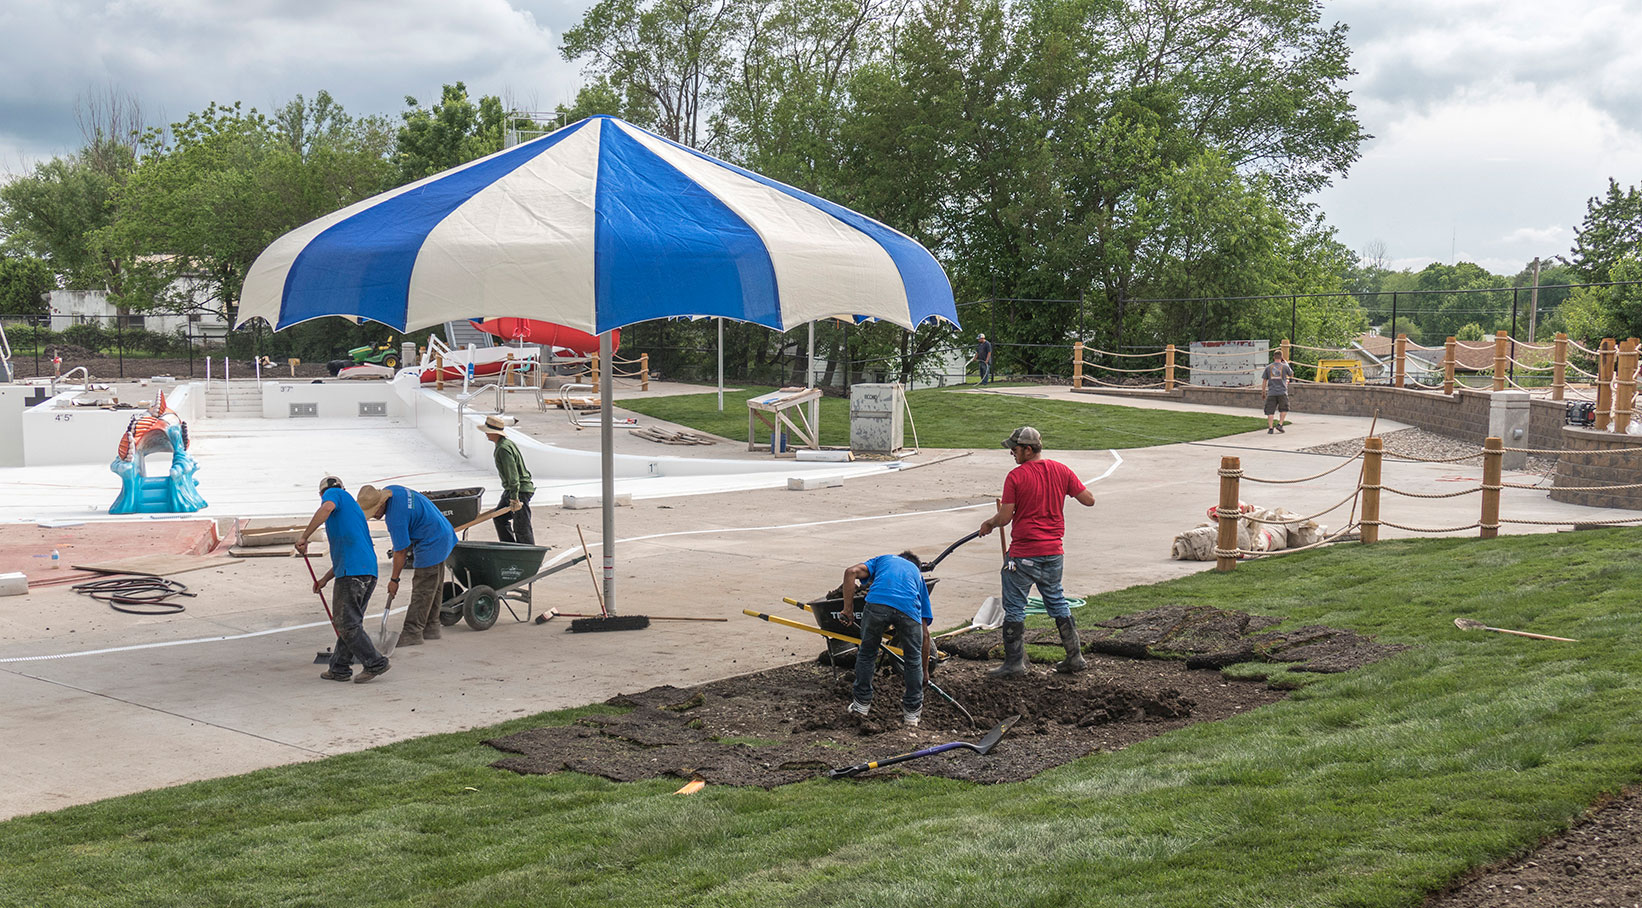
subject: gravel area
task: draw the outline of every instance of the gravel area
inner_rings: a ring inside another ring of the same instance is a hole
[[[1478,450],[1481,446],[1417,428],[1409,428],[1380,435],[1386,452],[1432,459],[1456,457]],[[1304,452],[1348,456],[1354,455],[1362,449],[1366,436],[1302,449]],[[1524,472],[1547,475],[1554,471],[1557,461],[1555,457],[1528,455]],[[1480,464],[1481,453],[1473,458],[1458,463]]]

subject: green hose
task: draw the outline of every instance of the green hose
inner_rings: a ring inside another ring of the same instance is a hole
[[[1037,597],[1028,597],[1028,606],[1024,614],[1031,615],[1046,615],[1047,613],[1041,598]],[[1065,597],[1069,609],[1077,609],[1083,607],[1085,603],[1085,599],[1074,597]]]

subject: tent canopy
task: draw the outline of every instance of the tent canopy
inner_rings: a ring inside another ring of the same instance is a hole
[[[958,323],[950,283],[929,251],[894,229],[823,199],[742,169],[613,118],[600,116],[350,206],[280,237],[261,255],[246,278],[238,323],[262,317],[278,330],[317,317],[343,315],[373,320],[402,331],[486,313],[544,320],[595,334],[650,319],[681,315],[725,317],[784,330],[824,317],[874,317],[910,329],[933,319]]]

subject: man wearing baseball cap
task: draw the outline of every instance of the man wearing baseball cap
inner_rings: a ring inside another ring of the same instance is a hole
[[[1054,618],[1067,657],[1055,666],[1062,674],[1082,671],[1086,666],[1075,624],[1062,589],[1064,518],[1064,502],[1069,496],[1085,506],[1093,506],[1094,496],[1068,466],[1042,457],[1042,436],[1036,428],[1024,426],[1017,429],[1003,443],[1018,465],[1008,474],[996,513],[980,524],[979,535],[986,536],[994,529],[1010,524],[1014,534],[1001,572],[1004,619],[1005,664],[988,675],[1000,678],[1028,675],[1024,650],[1024,619],[1031,587],[1036,585],[1048,614]]]
[[[980,371],[980,385],[989,384],[991,377],[994,347],[986,338],[986,334],[977,334],[976,360]]]
[[[359,505],[336,476],[325,476],[318,487],[322,502],[295,544],[296,551],[306,557],[309,540],[322,523],[325,527],[332,567],[313,584],[316,593],[334,578],[333,600],[335,604],[333,616],[337,638],[327,670],[320,675],[323,680],[367,682],[389,671],[389,659],[376,649],[369,633],[362,628],[363,617],[378,576],[377,561],[366,518]],[[364,669],[358,678],[353,678],[353,663],[356,657]]]

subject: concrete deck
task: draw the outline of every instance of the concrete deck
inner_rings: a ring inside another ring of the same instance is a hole
[[[324,683],[312,658],[332,636],[299,560],[255,559],[178,576],[198,595],[179,616],[125,616],[59,587],[0,600],[0,697],[8,704],[6,733],[0,741],[0,817],[53,809],[131,792],[304,760],[591,702],[661,683],[686,685],[815,656],[820,639],[740,616],[742,607],[795,614],[779,597],[817,595],[837,584],[844,568],[864,558],[910,546],[930,555],[979,526],[1013,462],[996,447],[972,453],[924,451],[924,468],[852,478],[843,487],[804,492],[770,489],[645,499],[618,511],[618,612],[724,617],[727,623],[661,621],[637,632],[570,635],[562,619],[539,626],[503,617],[490,631],[450,627],[441,641],[395,652],[392,673],[369,685]],[[1367,420],[1299,414],[1287,435],[1251,433],[1210,442],[1112,452],[1048,450],[1095,484],[1096,506],[1068,510],[1067,592],[1083,595],[1181,576],[1213,566],[1168,560],[1173,535],[1202,521],[1217,497],[1219,457],[1238,454],[1248,475],[1282,478],[1311,475],[1340,461],[1294,449],[1365,434]],[[229,469],[206,460],[254,449],[278,451],[284,464],[262,483],[265,495],[241,500],[203,482],[203,492],[245,515],[311,513],[314,481],[328,469],[352,476],[415,476],[418,486],[494,485],[487,458],[467,465],[420,450],[386,431],[339,434],[343,457],[303,450],[275,424],[218,424],[231,430],[202,444],[202,478]],[[998,545],[989,538],[960,548],[940,566],[934,600],[937,627],[959,626],[997,589]],[[1245,487],[1245,500],[1307,514],[1334,504],[1354,486],[1356,471],[1349,468],[1308,484]],[[1385,518],[1421,527],[1474,523],[1479,499],[1427,500],[1386,496]],[[1414,491],[1448,491],[1477,480],[1479,467],[1388,463],[1385,483]],[[537,540],[562,558],[575,546],[578,522],[596,548],[599,514],[542,507],[536,515]],[[596,610],[589,574],[579,566],[537,584],[536,609]],[[1552,502],[1541,492],[1506,490],[1505,517],[1598,520],[1613,513]],[[39,506],[81,494],[64,477],[35,477],[33,470],[0,479]],[[1102,399],[1043,389],[995,390],[1021,399],[1021,422],[1031,422],[1033,399],[1055,396],[1095,404]],[[105,468],[85,468],[97,504],[112,496]],[[386,591],[379,591],[366,625],[373,630]],[[1344,510],[1321,518],[1331,529],[1344,521]],[[94,729],[99,747],[78,746]],[[471,538],[494,538],[486,524]],[[1509,525],[1504,532],[1552,529]]]

